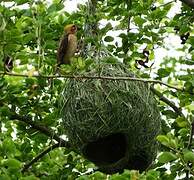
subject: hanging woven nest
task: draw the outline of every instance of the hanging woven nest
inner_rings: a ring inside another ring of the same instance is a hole
[[[112,173],[119,172],[126,168],[129,169],[146,170],[152,162],[156,156],[157,147],[157,143],[155,139],[160,130],[160,114],[157,107],[157,103],[147,84],[142,82],[122,80],[89,79],[69,79],[66,82],[62,95],[62,115],[65,132],[73,148],[78,152],[98,166],[100,171],[107,173]],[[134,75],[128,71],[121,65],[104,65],[86,74],[89,76],[103,76],[120,77],[126,76],[131,77]]]

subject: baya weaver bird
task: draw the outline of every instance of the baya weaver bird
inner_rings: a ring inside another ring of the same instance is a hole
[[[57,53],[57,64],[58,68],[61,64],[71,64],[71,59],[74,55],[77,50],[77,39],[76,35],[77,29],[76,25],[72,24],[70,24],[65,26],[64,31],[65,32],[62,37],[60,41],[59,46]]]

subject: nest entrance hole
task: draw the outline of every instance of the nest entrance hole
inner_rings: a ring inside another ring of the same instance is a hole
[[[127,148],[127,142],[126,135],[122,133],[117,133],[101,138],[100,138],[97,140],[89,143],[85,146],[83,150],[83,154],[86,158],[95,163],[98,164],[108,165],[116,162],[125,157],[126,152]]]

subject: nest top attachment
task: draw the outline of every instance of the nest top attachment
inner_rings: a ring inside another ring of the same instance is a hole
[[[88,79],[69,79],[65,83],[61,101],[62,111],[62,115],[65,132],[74,149],[84,156],[86,158],[96,164],[102,172],[109,173],[119,172],[126,168],[131,169],[145,170],[152,162],[156,155],[157,145],[155,138],[160,130],[160,114],[157,107],[157,103],[148,85],[142,82],[123,80]],[[94,76],[129,77],[135,76],[121,65],[101,65],[98,69],[88,72],[87,75]]]

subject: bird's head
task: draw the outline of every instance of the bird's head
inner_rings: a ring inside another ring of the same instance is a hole
[[[68,24],[70,25],[66,25],[64,28],[65,33],[68,34],[75,34],[77,32],[77,28],[76,25],[72,24]]]

